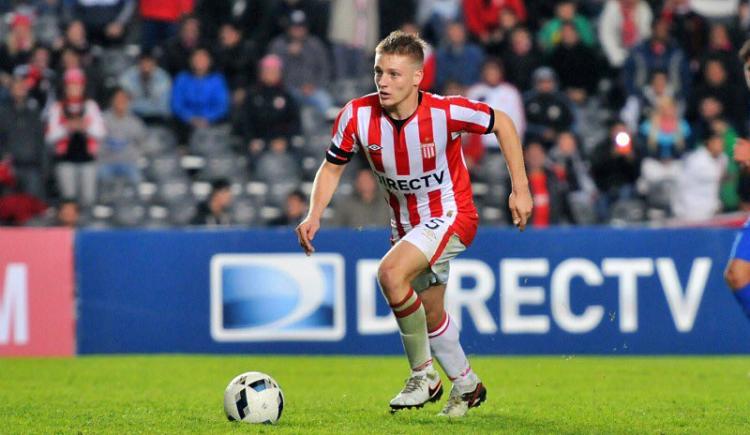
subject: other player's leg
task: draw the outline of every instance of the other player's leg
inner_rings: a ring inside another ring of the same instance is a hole
[[[725,279],[728,285],[732,290],[735,297],[746,315],[750,318],[750,229],[747,225],[741,233],[737,235],[732,250],[730,257],[730,261],[725,272]]]
[[[487,390],[472,369],[459,340],[459,331],[455,323],[444,308],[444,296],[446,288],[446,284],[439,284],[430,287],[419,293],[425,307],[431,351],[442,367],[446,374],[453,383],[449,399],[442,411],[437,415],[452,417],[460,417],[465,415],[469,408],[478,407],[486,398]]]
[[[410,282],[430,265],[422,251],[412,244],[402,240],[393,246],[380,263],[378,274],[378,279],[383,293],[392,309],[397,320],[402,341],[411,369],[411,373],[403,390],[389,403],[393,410],[408,408],[421,407],[428,402],[438,400],[442,392],[439,375],[433,367],[428,338],[424,307],[420,298],[411,286]]]

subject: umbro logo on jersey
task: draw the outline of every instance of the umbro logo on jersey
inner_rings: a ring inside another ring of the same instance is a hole
[[[422,143],[421,146],[422,157],[426,159],[433,158],[436,156],[436,147],[434,143]]]
[[[382,149],[382,148],[380,145],[376,144],[369,144],[367,148],[372,151],[378,151]]]

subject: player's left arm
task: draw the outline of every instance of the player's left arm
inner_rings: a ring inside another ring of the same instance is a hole
[[[510,117],[500,110],[493,109],[494,113],[494,123],[491,132],[496,136],[505,159],[510,174],[512,191],[509,197],[509,205],[514,225],[523,231],[532,212],[533,204],[524,162],[522,145],[514,124]]]

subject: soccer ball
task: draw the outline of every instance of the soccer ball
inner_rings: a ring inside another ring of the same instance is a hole
[[[227,386],[224,396],[224,407],[227,417],[231,421],[240,421],[248,423],[257,423],[272,424],[278,421],[281,417],[284,405],[284,395],[277,382],[269,375],[259,372],[246,372],[235,377]]]

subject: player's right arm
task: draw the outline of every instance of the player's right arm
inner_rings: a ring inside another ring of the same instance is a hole
[[[308,214],[296,229],[300,245],[308,256],[315,252],[312,241],[320,226],[320,219],[325,209],[328,205],[338,185],[346,164],[350,161],[357,149],[357,136],[354,117],[354,106],[351,101],[341,110],[334,123],[332,131],[331,146],[326,154],[326,158],[316,174],[313,184]]]
[[[320,219],[325,209],[329,204],[342,176],[345,166],[331,163],[325,160],[316,174],[313,184],[309,210],[307,216],[299,225],[296,230],[300,244],[307,255],[312,254],[315,250],[312,244],[315,235],[320,227]]]

